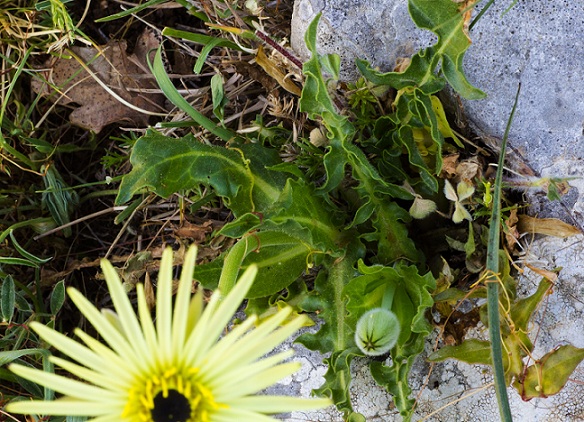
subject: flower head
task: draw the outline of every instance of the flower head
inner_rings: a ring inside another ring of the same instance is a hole
[[[401,328],[397,317],[395,313],[385,308],[374,308],[364,313],[358,321],[355,331],[355,341],[360,350],[367,356],[380,356],[387,353],[394,347],[398,340]]]
[[[191,296],[192,280],[197,248],[192,248],[187,252],[173,307],[172,252],[168,248],[163,255],[159,271],[155,322],[151,317],[142,284],[137,286],[138,316],[134,311],[115,269],[108,261],[102,261],[102,267],[116,312],[100,312],[78,291],[72,288],[67,291],[71,299],[104,340],[105,345],[78,328],[76,332],[82,344],[40,323],[30,324],[39,336],[74,361],[52,356],[51,361],[78,379],[14,364],[9,367],[15,374],[61,393],[63,397],[53,401],[18,401],[9,403],[5,410],[15,413],[93,417],[93,421],[171,422],[268,421],[273,419],[265,415],[304,409],[322,408],[330,404],[329,399],[306,399],[282,396],[264,396],[255,394],[296,371],[299,364],[281,362],[291,356],[291,350],[260,359],[292,334],[305,323],[305,316],[299,316],[284,324],[291,311],[285,308],[253,328],[256,318],[251,317],[225,335],[221,336],[253,282],[258,269],[250,267],[226,296],[222,297],[216,291],[205,308],[201,291]]]

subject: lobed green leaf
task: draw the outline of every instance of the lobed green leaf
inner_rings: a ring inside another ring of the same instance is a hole
[[[243,238],[228,252],[233,253],[237,248],[242,248],[243,257],[239,271],[241,273],[251,265],[256,265],[259,273],[245,298],[258,298],[272,295],[281,291],[294,282],[306,269],[309,261],[308,257],[312,252],[309,246],[295,238],[282,232],[266,230],[251,234]],[[195,269],[195,277],[205,288],[215,288],[218,284],[224,265],[221,257],[208,264],[198,265]]]
[[[328,367],[323,386],[316,390],[317,394],[324,395],[332,398],[339,409],[344,412],[347,419],[363,420],[361,416],[353,412],[349,388],[351,380],[350,364],[354,356],[360,353],[354,342],[354,326],[348,325],[346,307],[347,297],[344,291],[345,287],[354,276],[354,266],[356,261],[363,252],[363,248],[358,240],[353,240],[351,244],[346,248],[347,254],[341,258],[335,259],[328,257],[324,266],[329,270],[320,272],[316,280],[313,292],[307,299],[300,304],[301,308],[308,312],[317,312],[324,323],[316,334],[305,333],[296,340],[311,350],[317,350],[323,353],[331,353],[330,357],[324,360]]]
[[[485,97],[485,93],[470,84],[464,74],[463,67],[464,54],[471,44],[467,33],[465,17],[466,3],[460,3],[449,0],[409,0],[408,6],[411,17],[419,28],[430,30],[437,35],[438,39],[436,44],[419,52],[412,57],[410,64],[404,72],[390,72],[382,74],[372,69],[366,61],[357,59],[357,65],[362,74],[371,81],[377,84],[391,86],[399,90],[408,87],[416,87],[422,90],[427,95],[435,93],[443,89],[444,81],[436,71],[437,67],[441,64],[440,72],[455,91],[465,98],[470,99],[480,99]]]
[[[116,204],[127,202],[131,196],[143,188],[151,188],[158,196],[167,197],[180,190],[191,189],[200,184],[211,186],[225,199],[226,203],[236,216],[249,212],[265,209],[278,199],[283,179],[281,175],[273,174],[269,179],[265,178],[267,171],[261,177],[251,170],[251,163],[253,157],[248,160],[244,155],[242,149],[214,146],[201,143],[191,135],[176,139],[169,138],[153,130],[149,130],[146,135],[137,140],[133,148],[130,160],[133,166],[132,171],[124,176],[116,200]],[[278,156],[266,153],[261,146],[257,145],[253,148],[247,147],[247,151],[256,150],[264,165],[274,164]],[[271,155],[271,163],[265,163],[269,155]]]
[[[273,230],[278,230],[300,239],[308,244],[313,248],[327,253],[338,254],[340,244],[343,234],[339,229],[339,222],[335,215],[335,208],[329,205],[321,195],[317,194],[313,186],[299,180],[288,179],[286,184],[279,198],[265,215],[265,221],[263,227]]]
[[[410,266],[400,263],[392,267],[380,265],[367,266],[360,260],[358,267],[360,275],[349,282],[344,290],[344,294],[350,299],[347,308],[348,313],[347,322],[350,326],[355,326],[360,317],[370,309],[382,306],[388,290],[392,291],[393,298],[390,310],[396,314],[400,324],[400,332],[397,343],[391,350],[392,366],[386,366],[381,362],[371,362],[371,372],[376,381],[391,393],[398,409],[404,418],[410,418],[412,411],[413,400],[409,397],[411,392],[408,382],[409,373],[414,360],[424,349],[424,341],[432,329],[425,315],[427,310],[434,304],[429,292],[435,289],[436,283],[431,273],[421,276],[415,266]]]

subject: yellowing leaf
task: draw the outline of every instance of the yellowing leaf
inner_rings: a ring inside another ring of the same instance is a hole
[[[409,210],[411,216],[416,219],[423,219],[436,210],[437,207],[435,202],[431,200],[425,199],[418,195],[416,195],[412,204]]]
[[[218,24],[206,23],[207,26],[211,28],[228,32],[247,39],[257,39],[257,37],[252,31],[238,28],[230,26],[220,25]]]
[[[471,197],[475,190],[474,186],[466,181],[463,180],[457,184],[457,192],[458,200],[461,202]]]
[[[446,138],[452,138],[458,147],[464,148],[463,144],[454,133],[451,128],[446,117],[444,109],[442,104],[440,100],[436,96],[432,95],[430,98],[432,103],[432,106],[436,116],[438,123],[438,128],[442,135]]]
[[[447,199],[454,202],[458,201],[458,196],[451,183],[446,179],[445,178],[444,193]]]
[[[459,223],[466,219],[466,220],[471,221],[472,221],[472,217],[468,210],[462,205],[461,206],[460,202],[456,202],[455,205],[455,211],[452,217],[452,221],[455,223]]]
[[[450,182],[446,178],[445,180],[444,193],[447,199],[455,203],[455,210],[452,217],[452,221],[457,224],[466,219],[467,220],[472,221],[472,216],[462,203],[463,199],[468,199],[474,192],[474,186],[462,180],[457,186],[456,192]]]
[[[570,345],[566,345],[558,348],[547,354],[537,361],[532,365],[528,367],[521,379],[515,381],[513,385],[519,392],[523,400],[528,401],[535,397],[545,398],[558,393],[566,383],[572,373],[584,358],[584,349],[578,348]]]
[[[491,357],[490,342],[484,340],[472,339],[463,341],[460,345],[452,346],[446,346],[431,354],[428,358],[429,361],[434,362],[440,362],[449,359],[455,359],[472,364],[477,364],[490,365],[492,360]]]

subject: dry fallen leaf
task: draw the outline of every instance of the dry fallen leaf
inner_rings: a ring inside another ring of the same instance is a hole
[[[472,19],[472,13],[474,5],[477,3],[477,0],[452,0],[456,3],[462,4],[459,6],[459,10],[463,15],[463,31],[470,42],[469,31],[469,27],[471,23]]]
[[[410,58],[404,57],[400,57],[396,59],[396,63],[394,68],[394,72],[402,73],[403,72],[409,67],[411,61]]]
[[[146,55],[161,43],[152,31],[146,30],[138,39],[133,54],[126,54],[126,41],[112,41],[106,45],[97,47],[71,47],[68,51],[70,57],[53,58],[44,63],[42,74],[45,80],[58,89],[63,94],[59,97],[54,93],[54,89],[45,82],[35,78],[32,82],[32,90],[42,95],[52,95],[53,101],[63,105],[74,103],[80,105],[70,115],[71,123],[98,133],[108,124],[121,121],[128,121],[136,125],[147,125],[149,115],[138,109],[150,112],[161,112],[164,98],[161,94],[152,94],[143,91],[157,87],[153,76],[148,69]],[[88,70],[116,94],[135,108],[125,105],[100,85]]]
[[[266,56],[261,46],[259,46],[256,56],[255,60],[257,64],[261,66],[270,76],[277,80],[280,85],[289,92],[298,96],[300,96],[302,92],[300,88],[290,79],[288,75],[284,73],[276,62]]]
[[[518,240],[520,236],[517,226],[518,221],[517,210],[516,208],[510,210],[509,218],[504,222],[506,227],[505,234],[505,238],[507,246],[511,251],[515,250],[517,243],[518,245]]]
[[[545,278],[554,283],[558,280],[558,276],[557,272],[551,271],[533,266],[528,263],[525,263],[525,266],[540,276]],[[549,294],[552,292],[550,291],[547,293]]]
[[[156,303],[156,296],[155,294],[153,285],[151,281],[150,275],[151,274],[147,272],[145,273],[144,284],[144,291],[147,305],[149,310],[151,310],[155,307]]]
[[[440,177],[445,178],[453,178],[456,174],[456,169],[458,164],[459,154],[448,155],[443,157],[443,162]]]
[[[204,241],[209,233],[213,232],[212,221],[209,220],[201,224],[193,224],[187,221],[183,221],[180,227],[177,227],[174,231],[175,235],[180,238],[188,238],[193,239],[195,243],[200,243]]]
[[[519,215],[519,220],[517,226],[518,230],[522,233],[540,234],[564,238],[576,235],[581,234],[581,231],[575,227],[558,219],[552,218],[538,218],[525,215]]]
[[[480,168],[477,158],[473,157],[462,161],[457,165],[456,170],[456,174],[460,180],[472,180],[478,176]]]

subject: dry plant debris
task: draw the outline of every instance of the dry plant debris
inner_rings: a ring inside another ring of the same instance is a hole
[[[71,124],[99,133],[109,123],[127,121],[134,125],[147,126],[150,115],[163,111],[164,96],[148,91],[157,88],[156,83],[148,68],[147,55],[161,43],[153,31],[147,29],[140,35],[133,54],[126,54],[127,43],[123,40],[115,40],[103,46],[93,47],[80,47],[74,46],[69,49],[70,57],[51,58],[44,63],[42,73],[44,81],[36,79],[32,81],[32,87],[35,92],[46,96],[55,92],[49,85],[56,86],[62,94],[58,97],[51,95],[50,99],[57,104],[66,105],[74,102],[79,105],[70,115]]]
[[[563,238],[570,237],[575,235],[582,234],[580,230],[572,225],[555,218],[538,218],[527,215],[518,215],[518,230],[523,233],[539,234]]]

